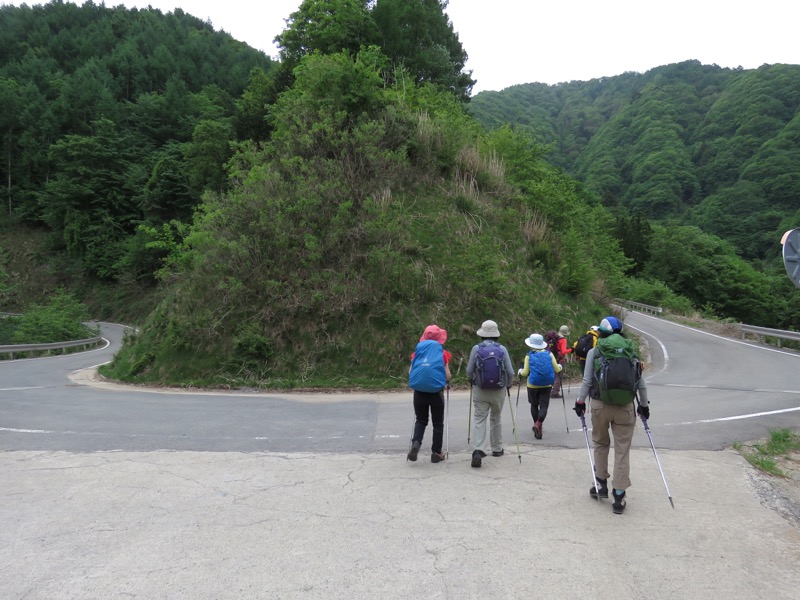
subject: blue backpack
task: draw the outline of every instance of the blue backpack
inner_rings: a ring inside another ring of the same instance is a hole
[[[440,391],[446,387],[446,379],[443,346],[435,340],[425,340],[417,343],[409,377],[409,384],[411,388],[417,391],[432,393]]]
[[[555,380],[555,371],[552,365],[551,353],[547,351],[542,351],[538,352],[529,352],[529,372],[528,383],[535,386],[552,386]]]
[[[480,388],[485,389],[499,389],[503,387],[502,374],[504,370],[504,360],[505,354],[502,347],[498,344],[494,343],[485,344],[483,343],[478,345],[476,360],[476,368],[475,373],[477,377],[477,382]]]

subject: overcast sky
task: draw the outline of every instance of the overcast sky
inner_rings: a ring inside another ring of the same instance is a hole
[[[468,66],[477,82],[474,91],[499,90],[519,83],[540,82],[549,84],[617,75],[627,71],[643,72],[658,66],[693,59],[725,67],[755,68],[766,63],[800,64],[800,44],[797,40],[800,27],[800,2],[795,0],[631,0],[450,0],[447,12],[469,57]],[[271,40],[284,29],[286,18],[299,7],[302,0],[106,0],[106,6],[153,7],[168,13],[178,7],[243,41],[275,58],[278,53]],[[28,0],[28,5],[44,3]],[[22,4],[0,0],[4,4]]]

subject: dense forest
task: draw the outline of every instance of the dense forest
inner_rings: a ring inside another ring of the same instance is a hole
[[[635,274],[646,274],[668,284],[672,289],[719,315],[789,327],[800,323],[794,291],[783,282],[779,241],[784,232],[800,225],[800,65],[765,65],[755,70],[731,69],[690,61],[650,69],[645,74],[631,73],[596,80],[549,85],[533,83],[476,95],[469,110],[489,129],[511,123],[549,147],[548,161],[581,181],[587,191],[622,219],[637,218],[638,228],[653,232],[652,247],[637,248]],[[694,264],[684,264],[679,257],[698,256],[709,263],[703,272],[724,272],[730,289],[711,291]],[[672,264],[657,265],[658,253],[677,251],[688,244],[692,251],[669,255]],[[677,247],[659,238],[659,228],[665,228],[672,242],[682,240]],[[750,309],[720,297],[732,294]],[[766,300],[777,293],[776,302]]]
[[[632,123],[643,109],[627,88],[640,75],[625,75],[607,88],[590,81],[591,92],[549,98],[549,86],[533,87],[538,97],[516,102],[542,118],[515,118],[514,110],[495,109],[482,93],[469,100],[474,80],[464,66],[468,57],[439,0],[304,0],[276,40],[282,52],[277,62],[186,13],[54,1],[42,6],[0,7],[0,170],[7,202],[0,225],[0,297],[6,310],[22,310],[51,292],[64,305],[64,287],[85,302],[96,318],[127,318],[141,325],[106,372],[121,379],[179,384],[291,386],[402,385],[409,353],[424,326],[433,321],[448,329],[456,361],[465,359],[481,321],[494,317],[510,344],[532,332],[567,323],[579,330],[602,316],[614,295],[766,325],[785,326],[800,313],[797,303],[775,292],[787,281],[732,245],[699,225],[701,200],[680,197],[696,213],[641,208],[637,191],[625,193],[623,182],[654,185],[663,178],[657,169],[645,178],[649,156],[621,156],[622,139],[640,128],[660,137],[704,118],[702,107],[725,100],[723,74],[710,69],[702,98],[688,108],[662,107],[663,128]],[[704,124],[717,142],[699,151],[709,169],[696,173],[696,194],[726,192],[712,172],[733,169],[723,131]],[[602,131],[617,140],[603,160],[620,167],[616,188],[588,177],[602,155]],[[791,144],[788,131],[774,146],[772,156]]]

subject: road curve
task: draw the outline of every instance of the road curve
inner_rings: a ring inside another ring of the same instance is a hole
[[[89,377],[94,367],[110,360],[123,341],[124,327],[102,323],[102,333],[109,343],[99,350],[63,356],[0,362],[0,450],[59,450],[84,452],[100,450],[146,451],[150,450],[245,451],[404,452],[411,425],[410,393],[301,394],[189,392],[145,390],[131,386],[102,386]],[[720,449],[733,442],[763,437],[771,428],[800,427],[800,387],[795,373],[800,366],[800,354],[709,334],[658,318],[631,312],[625,319],[627,330],[640,336],[652,357],[645,374],[652,404],[651,428],[659,447],[679,449]],[[567,386],[567,400],[552,402],[544,440],[535,443],[530,427],[525,391],[512,390],[511,403],[518,409],[518,439],[523,449],[542,445],[577,448],[584,444],[578,421],[569,409],[578,390],[575,384]],[[467,451],[468,391],[451,391],[448,440],[450,451]],[[514,441],[508,412],[504,412],[506,444]],[[637,431],[633,445],[646,446],[650,444],[642,431]],[[512,353],[522,351],[506,341]]]

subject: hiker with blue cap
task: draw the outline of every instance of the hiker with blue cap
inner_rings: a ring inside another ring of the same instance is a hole
[[[626,490],[631,485],[629,453],[634,432],[637,414],[648,420],[650,416],[649,403],[645,380],[642,376],[642,366],[631,341],[622,336],[623,323],[614,316],[608,316],[599,323],[599,337],[596,347],[588,351],[582,383],[574,409],[580,418],[586,410],[585,399],[591,397],[592,440],[594,444],[594,463],[596,484],[588,491],[593,499],[608,498],[608,458],[611,441],[609,427],[614,440],[613,499],[612,509],[615,514],[622,514],[626,505]],[[638,408],[634,401],[638,399]]]

